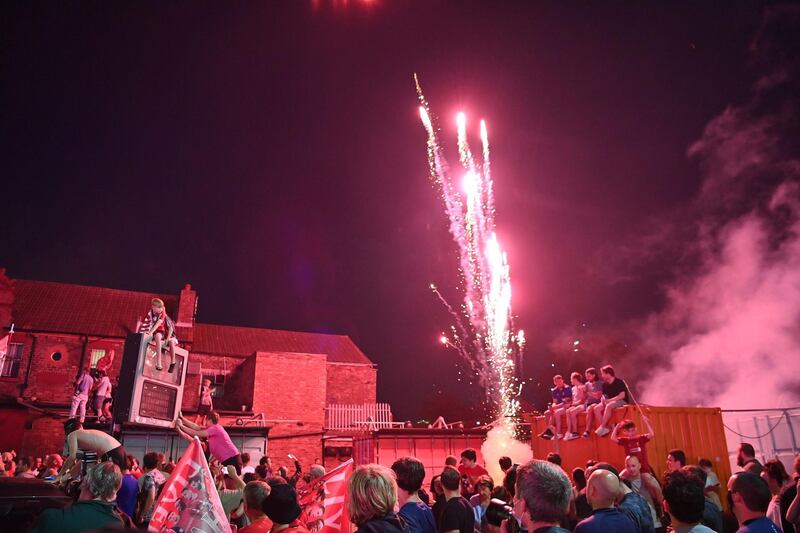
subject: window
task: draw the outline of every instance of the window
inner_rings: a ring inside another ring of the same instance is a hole
[[[211,380],[212,392],[212,397],[220,397],[224,396],[225,386],[225,382],[226,374],[203,374],[202,378]]]
[[[91,352],[91,357],[90,368],[96,368],[97,363],[101,358],[105,356],[107,350],[99,349],[93,349]]]
[[[21,362],[24,344],[20,343],[9,343],[7,352],[4,356],[0,357],[0,377],[17,377],[19,373],[20,362]]]

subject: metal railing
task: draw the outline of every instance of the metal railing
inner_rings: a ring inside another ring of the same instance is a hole
[[[387,428],[404,427],[404,422],[394,422],[391,407],[388,403],[375,403],[373,404],[329,404],[326,409],[326,420],[325,429],[330,430],[344,430],[351,431],[355,430],[370,431]]]

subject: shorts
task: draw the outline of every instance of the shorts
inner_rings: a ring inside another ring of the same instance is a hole
[[[227,466],[234,466],[238,475],[241,476],[242,469],[242,465],[241,456],[238,454],[230,457],[224,461],[221,462],[222,465]]]
[[[617,408],[626,406],[627,402],[623,400],[617,400],[615,401],[606,403],[605,409],[612,409],[612,410]]]
[[[118,447],[110,450],[101,456],[100,460],[104,462],[106,461],[110,461],[117,465],[122,470],[128,468],[127,461],[127,454],[125,448],[121,445]]]
[[[197,414],[200,415],[205,416],[209,414],[211,410],[211,405],[201,404],[200,403],[197,410]]]
[[[94,401],[95,410],[97,411],[101,410],[104,403],[107,398],[106,396],[95,396]]]

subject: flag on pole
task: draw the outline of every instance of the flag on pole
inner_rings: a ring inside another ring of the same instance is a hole
[[[200,533],[230,533],[231,529],[200,444],[199,439],[195,438],[189,445],[164,486],[157,501],[148,530],[152,532],[177,531]]]
[[[350,529],[350,522],[345,506],[345,498],[347,491],[347,483],[353,471],[353,460],[350,459],[314,481],[298,490],[298,500],[302,510],[299,520],[313,533],[348,533]]]

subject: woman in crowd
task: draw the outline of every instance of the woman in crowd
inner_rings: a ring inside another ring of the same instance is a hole
[[[797,488],[796,484],[792,482],[784,466],[780,460],[775,459],[765,462],[761,477],[766,481],[773,496],[767,511],[767,517],[771,519],[775,524],[781,526],[784,533],[794,533],[795,529],[794,524],[787,519],[787,511],[792,502],[797,494]]]
[[[401,522],[394,511],[397,501],[397,487],[394,474],[389,468],[376,464],[369,464],[358,467],[352,475],[348,483],[348,514],[351,522],[358,526],[357,533],[400,533],[408,530]]]

